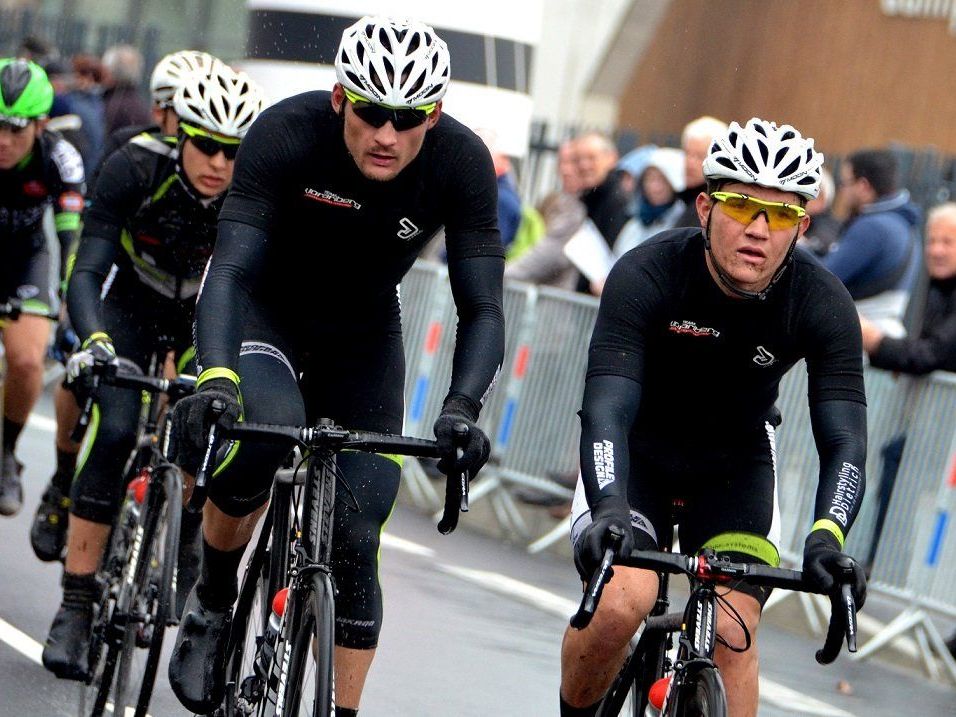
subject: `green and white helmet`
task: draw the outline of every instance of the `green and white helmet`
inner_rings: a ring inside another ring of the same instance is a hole
[[[47,115],[53,103],[54,91],[45,71],[37,64],[27,60],[12,58],[2,58],[0,62],[0,118],[9,123],[24,127],[33,120]]]

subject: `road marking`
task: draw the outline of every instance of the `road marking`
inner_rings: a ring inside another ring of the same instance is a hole
[[[854,717],[854,714],[807,696],[802,693],[765,678],[760,677],[760,702],[800,715],[807,715],[819,717]]]
[[[4,620],[0,617],[0,640],[6,643],[26,657],[37,664],[42,666],[42,654],[43,646],[28,635]],[[135,713],[135,708],[126,707],[124,717],[133,717]],[[106,702],[106,709],[113,714],[115,708],[111,702]],[[148,713],[145,717],[152,717]]]
[[[382,545],[408,553],[424,557],[435,557],[435,552],[433,549],[393,535],[388,533],[382,533],[381,540]]]
[[[29,416],[28,425],[39,430],[51,433],[56,433],[56,421],[51,418],[34,413]]]
[[[0,618],[0,639],[12,647],[23,655],[37,664],[42,665],[41,655],[43,647],[28,635],[12,625]]]

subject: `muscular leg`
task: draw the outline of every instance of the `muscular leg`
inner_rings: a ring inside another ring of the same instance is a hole
[[[4,414],[6,419],[21,426],[26,422],[42,390],[43,368],[43,360],[50,333],[50,322],[40,317],[23,315],[17,321],[7,324],[4,329],[4,343],[6,351],[7,373],[4,388]]]
[[[55,440],[56,449],[64,453],[76,454],[80,446],[71,439],[72,432],[79,418],[81,409],[77,403],[75,395],[58,383],[54,395],[54,402],[56,421],[57,426]]]
[[[584,630],[567,627],[562,645],[561,668],[561,696],[569,704],[576,707],[586,707],[594,704],[604,695],[623,663],[628,644],[643,620],[653,607],[658,591],[659,579],[655,572],[615,566],[614,575],[605,588],[597,610],[590,624]]]
[[[759,695],[758,677],[759,667],[759,659],[756,641],[757,629],[761,613],[761,606],[753,596],[737,591],[730,591],[725,597],[742,617],[750,633],[752,642],[751,647],[744,652],[735,652],[719,643],[715,653],[715,661],[720,671],[727,693],[729,717],[756,717]],[[744,633],[735,620],[723,610],[718,610],[717,633],[732,646],[742,648],[745,644]]]

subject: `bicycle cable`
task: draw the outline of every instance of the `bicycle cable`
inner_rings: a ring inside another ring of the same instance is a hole
[[[733,589],[728,587],[727,592],[723,593],[714,592],[718,607],[734,621],[735,621],[742,630],[745,638],[745,644],[742,648],[733,646],[719,634],[716,635],[716,641],[732,651],[738,653],[743,653],[750,649],[752,642],[751,635],[743,618],[734,606],[725,596]]]

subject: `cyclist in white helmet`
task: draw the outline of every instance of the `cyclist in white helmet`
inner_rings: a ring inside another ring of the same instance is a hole
[[[56,468],[36,510],[30,532],[31,544],[37,557],[44,561],[52,561],[60,558],[65,544],[70,485],[72,481],[79,446],[70,439],[80,411],[72,394],[61,386],[57,386],[54,397],[57,425],[55,442],[56,452]],[[177,134],[179,119],[173,105],[173,98],[176,91],[190,74],[205,71],[221,61],[205,52],[190,50],[183,50],[166,55],[156,65],[150,78],[150,90],[153,103],[152,112],[155,125],[124,127],[115,131],[105,141],[102,161],[89,179],[88,186],[93,187],[107,158],[136,135],[153,132],[173,136]],[[66,356],[76,348],[76,335],[65,316],[58,325],[54,344],[58,355]]]
[[[201,278],[215,243],[217,218],[231,180],[235,157],[243,136],[262,108],[262,91],[245,75],[215,61],[186,76],[172,99],[180,122],[176,137],[157,133],[136,135],[107,161],[84,219],[83,232],[67,291],[68,311],[82,346],[67,362],[67,374],[77,392],[82,394],[84,376],[93,363],[127,361],[146,373],[151,357],[173,354],[181,372],[189,369],[193,359],[191,326]],[[63,578],[64,598],[53,622],[43,654],[43,665],[61,678],[81,680],[88,678],[88,647],[93,607],[99,591],[96,575],[119,501],[126,486],[121,485],[123,465],[135,441],[141,399],[134,393],[104,386],[98,394],[97,418],[87,435],[70,493],[69,528]],[[178,581],[182,598],[197,575],[198,558],[190,575],[181,550]]]
[[[251,128],[237,162],[235,180],[220,215],[219,236],[197,308],[198,394],[180,403],[174,414],[174,454],[186,470],[195,470],[203,451],[211,403],[221,399],[229,419],[238,417],[240,389],[244,420],[305,425],[308,417],[325,416],[350,429],[400,433],[403,425],[403,356],[397,284],[439,227],[445,226],[449,277],[460,316],[450,389],[433,430],[449,462],[474,476],[488,457],[490,444],[476,420],[503,356],[502,276],[503,254],[497,223],[496,179],[490,154],[477,136],[441,110],[450,75],[448,49],[432,28],[418,22],[366,16],[345,30],[335,57],[337,82],[331,90],[297,94],[267,109]],[[226,643],[242,553],[268,500],[272,480],[286,447],[244,442],[212,483],[203,518],[203,563],[199,582],[189,596],[169,668],[172,689],[187,708],[203,714],[216,710],[224,695]],[[383,607],[377,572],[380,531],[394,504],[400,479],[400,465],[384,456],[347,453],[338,462],[358,510],[336,510],[331,564],[336,584],[336,716],[354,716],[378,642]],[[467,425],[468,444],[459,460],[452,449],[453,427]],[[314,311],[319,296],[328,298],[330,310]],[[348,307],[348,321],[342,321],[333,306]]]
[[[625,535],[619,553],[640,549],[672,549],[657,543],[669,520],[680,524],[680,549],[690,555],[706,547],[743,561],[776,564],[779,560],[779,514],[776,498],[776,454],[774,431],[781,418],[774,404],[781,378],[800,358],[807,361],[811,422],[821,465],[812,525],[805,542],[803,571],[818,588],[830,590],[844,541],[859,508],[864,488],[866,413],[861,360],[861,338],[853,302],[840,281],[794,245],[810,224],[803,205],[818,193],[823,157],[795,128],[754,118],[742,126],[736,122],[714,140],[702,168],[708,187],[695,198],[700,228],[666,230],[622,256],[608,277],[590,347],[582,414],[581,477],[572,514],[572,538],[576,566],[582,579],[589,580],[602,557],[612,530]],[[561,715],[592,715],[622,663],[628,642],[654,605],[659,577],[653,572],[617,566],[590,626],[566,631],[562,652]],[[715,658],[727,688],[729,714],[739,717],[757,714],[757,648],[747,649],[769,592],[739,584],[721,598],[731,607],[718,615],[719,644]],[[859,607],[866,595],[863,571],[854,565],[853,586]]]

